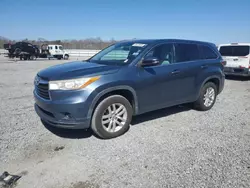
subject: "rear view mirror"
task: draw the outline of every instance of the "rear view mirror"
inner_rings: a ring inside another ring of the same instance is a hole
[[[159,65],[160,64],[160,60],[158,58],[154,57],[150,57],[143,59],[143,60],[141,64],[142,67],[151,66]]]
[[[129,46],[125,46],[121,48],[123,49],[122,50],[126,51],[130,51],[130,47]]]

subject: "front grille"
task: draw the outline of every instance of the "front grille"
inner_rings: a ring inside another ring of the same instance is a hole
[[[36,87],[36,93],[41,97],[45,99],[50,100],[49,91],[49,87],[47,83],[39,83]]]

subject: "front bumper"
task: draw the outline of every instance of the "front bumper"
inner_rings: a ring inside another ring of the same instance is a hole
[[[225,75],[229,75],[242,76],[250,76],[250,70],[247,68],[237,68],[229,67],[225,67],[224,70]]]
[[[62,100],[56,101],[46,100],[37,95],[36,91],[34,91],[35,105],[34,104],[35,110],[36,112],[41,119],[51,125],[54,126],[62,128],[77,129],[84,129],[89,128],[90,124],[90,118],[87,117],[89,106],[87,102],[78,99],[74,100],[74,98],[70,100]]]

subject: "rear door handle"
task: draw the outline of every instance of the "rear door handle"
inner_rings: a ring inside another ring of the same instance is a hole
[[[175,70],[170,73],[172,74],[179,74],[180,72],[180,70]]]
[[[202,65],[201,68],[203,69],[208,67],[208,65]]]

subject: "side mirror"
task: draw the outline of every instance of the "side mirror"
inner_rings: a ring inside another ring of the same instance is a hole
[[[154,57],[150,57],[143,59],[143,60],[141,64],[142,67],[151,66],[159,65],[160,64],[160,60],[158,58]]]

